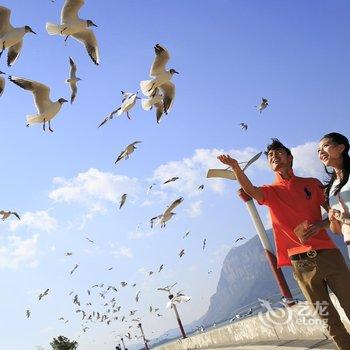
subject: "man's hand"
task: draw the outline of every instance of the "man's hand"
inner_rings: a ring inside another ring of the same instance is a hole
[[[236,159],[231,158],[229,155],[223,155],[225,154],[218,156],[217,159],[219,159],[222,163],[227,165],[231,167],[233,170],[238,169],[236,168],[240,166],[239,165]]]
[[[308,239],[313,236],[317,234],[321,229],[325,228],[326,224],[325,220],[311,224],[309,224],[305,230],[301,238],[303,243]]]

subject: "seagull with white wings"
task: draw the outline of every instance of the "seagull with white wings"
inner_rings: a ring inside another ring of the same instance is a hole
[[[169,52],[163,47],[159,44],[156,44],[154,48],[156,55],[155,59],[151,67],[150,76],[154,78],[150,80],[145,80],[140,82],[141,92],[146,96],[150,96],[154,95],[156,88],[159,88],[162,93],[163,99],[162,97],[163,103],[164,113],[167,114],[171,107],[175,96],[175,86],[170,80],[174,74],[180,74],[174,69],[166,70],[166,65],[170,58]]]
[[[162,228],[166,226],[166,222],[170,220],[176,213],[172,212],[172,210],[176,208],[176,207],[184,201],[183,197],[181,197],[174,201],[164,212],[164,213],[155,217],[151,218],[150,223],[151,221],[151,228],[153,228],[154,221],[157,219],[158,219],[158,223],[160,223]]]
[[[113,118],[116,113],[118,117],[124,113],[126,113],[128,119],[130,120],[131,118],[129,113],[130,109],[132,109],[136,103],[137,99],[141,99],[137,95],[138,92],[134,93],[129,92],[121,91],[123,97],[121,106],[117,108],[117,109],[113,111],[106,117],[104,119],[98,127],[100,127]]]
[[[38,113],[37,115],[33,115],[27,116],[27,126],[36,123],[43,123],[43,129],[45,132],[45,123],[48,122],[50,131],[52,132],[50,121],[57,115],[61,108],[64,102],[69,102],[63,98],[61,98],[54,102],[51,101],[50,96],[50,88],[42,83],[27,79],[14,76],[10,76],[9,80],[24,89],[33,92],[34,100]]]
[[[11,25],[10,20],[11,10],[3,6],[0,6],[0,57],[5,49],[8,49],[7,63],[8,67],[13,65],[17,59],[20,53],[23,43],[23,38],[26,33],[31,33],[36,34],[31,28],[31,27],[27,25],[23,27],[18,27],[16,28]]]
[[[173,307],[173,304],[174,306],[176,302],[179,303],[187,302],[192,299],[191,298],[190,296],[185,296],[184,294],[180,293],[175,296],[174,295],[166,305],[166,308],[169,309]],[[169,295],[169,299],[171,296],[172,295]]]
[[[75,63],[71,57],[69,57],[70,67],[70,75],[69,77],[65,82],[70,84],[71,94],[71,105],[75,99],[77,92],[77,82],[81,80],[82,79],[76,76],[77,67]]]
[[[100,61],[100,58],[97,40],[93,31],[88,28],[92,26],[97,27],[97,25],[91,20],[84,20],[79,18],[78,13],[81,8],[84,4],[84,0],[66,0],[62,9],[61,14],[61,24],[59,25],[52,23],[46,23],[46,29],[49,35],[59,35],[66,36],[65,42],[69,36],[71,36],[78,41],[84,44],[87,52],[94,63],[98,65]]]
[[[130,155],[131,154],[132,154],[137,147],[135,145],[142,142],[143,141],[135,141],[127,146],[119,155],[116,161],[114,162],[116,163],[122,159],[128,159]]]

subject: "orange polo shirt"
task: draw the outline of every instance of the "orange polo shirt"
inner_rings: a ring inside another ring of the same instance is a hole
[[[264,198],[259,204],[268,206],[272,223],[277,255],[278,266],[291,265],[289,256],[294,254],[303,253],[312,250],[331,249],[336,247],[334,243],[328,235],[326,230],[322,229],[318,233],[311,237],[303,244],[299,240],[294,232],[294,228],[306,220],[311,224],[322,220],[321,207],[325,202],[324,194],[321,182],[314,178],[304,178],[295,176],[292,170],[290,171],[291,179],[283,179],[279,173],[276,173],[276,179],[273,184],[260,187]]]

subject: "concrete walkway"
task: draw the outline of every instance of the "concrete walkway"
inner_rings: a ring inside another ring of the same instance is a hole
[[[215,350],[272,350],[276,349],[287,350],[302,350],[313,349],[332,350],[337,349],[333,342],[329,340],[311,340],[313,341],[305,340],[290,340],[292,341],[278,342],[280,343],[273,342],[269,343],[267,342],[252,344],[246,346],[228,347],[212,349]]]

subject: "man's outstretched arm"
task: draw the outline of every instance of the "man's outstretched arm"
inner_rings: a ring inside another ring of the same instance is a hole
[[[264,198],[261,188],[257,187],[254,186],[249,179],[242,170],[239,165],[236,159],[231,158],[229,155],[221,155],[217,157],[222,163],[227,165],[231,167],[236,177],[238,182],[244,191],[250,196],[259,202],[262,202]]]

